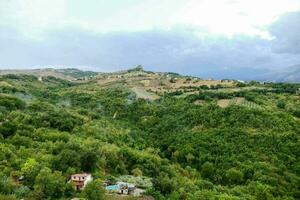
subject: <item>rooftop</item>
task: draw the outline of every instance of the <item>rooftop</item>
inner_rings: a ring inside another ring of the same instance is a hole
[[[79,173],[77,174],[72,174],[71,176],[85,177],[89,176],[90,175],[92,174],[84,173]]]

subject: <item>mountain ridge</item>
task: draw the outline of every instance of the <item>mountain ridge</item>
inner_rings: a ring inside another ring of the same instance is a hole
[[[267,81],[276,82],[284,82],[295,83],[299,83],[300,81],[300,64],[298,65],[294,65],[280,70],[276,70],[269,73],[263,75],[262,78],[263,78]]]
[[[22,74],[33,75],[38,77],[42,76],[53,76],[59,78],[65,79],[71,81],[79,81],[88,80],[94,77],[99,77],[107,75],[119,75],[121,76],[130,73],[139,72],[143,72],[149,74],[158,74],[167,76],[172,77],[186,77],[205,80],[212,80],[209,78],[205,79],[198,75],[184,75],[174,72],[157,72],[146,70],[140,65],[136,66],[138,67],[131,68],[124,70],[109,72],[98,72],[94,71],[75,68],[48,68],[26,69],[7,69],[0,70],[0,75],[9,74]],[[300,64],[277,70],[270,70],[262,73],[262,74],[254,76],[251,75],[252,79],[247,79],[248,82],[252,80],[266,82],[277,82],[300,83]],[[229,74],[225,74],[223,78],[219,78],[215,80],[220,80],[224,79],[229,80],[243,80],[245,79],[231,78],[227,78]],[[222,77],[221,75],[217,77]]]

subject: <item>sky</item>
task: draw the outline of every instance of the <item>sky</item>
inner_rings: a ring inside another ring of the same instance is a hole
[[[98,71],[112,71],[130,68],[140,64],[148,70],[159,71],[170,71],[205,77],[251,79],[263,73],[284,70],[288,67],[300,64],[300,0],[0,0],[0,69],[59,67],[74,67]]]

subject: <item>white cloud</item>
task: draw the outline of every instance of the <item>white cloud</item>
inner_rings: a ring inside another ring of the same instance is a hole
[[[8,0],[0,0],[0,25],[9,26],[20,31],[25,35],[31,38],[37,38],[41,36],[44,32],[50,29],[61,27],[65,24],[68,17],[65,12],[65,1],[63,0]]]
[[[234,77],[249,76],[248,72],[254,74],[262,71],[300,63],[299,50],[299,13],[288,15],[273,23],[282,13],[293,10],[299,10],[299,0],[195,0],[161,0],[122,0],[123,4],[119,5],[120,0],[91,0],[87,1],[79,0],[0,0],[0,67],[19,66],[93,66],[102,70],[114,70],[139,64],[143,64],[153,70],[174,71],[183,73],[213,75],[225,73],[229,75],[235,70],[239,70]],[[269,32],[276,39],[272,40],[265,40]]]
[[[97,32],[120,32],[124,31],[129,32],[151,30],[169,30],[177,26],[191,25],[196,27],[200,33],[206,35],[210,33],[231,36],[235,34],[258,35],[265,38],[269,37],[265,27],[276,20],[283,13],[300,9],[300,0],[175,0],[134,0],[121,0],[100,1],[92,0],[87,1],[81,0],[0,0],[0,25],[2,24],[16,28],[29,37],[34,38],[42,38],[48,31],[63,28],[69,26],[76,27],[90,31]],[[203,33],[203,29],[207,29],[207,33]]]
[[[233,36],[234,34],[257,35],[265,38],[269,37],[265,27],[273,22],[282,14],[287,12],[299,10],[300,8],[300,0],[191,0],[185,7],[180,20],[182,23],[196,25],[194,26],[206,27],[211,33],[220,34],[228,36]]]

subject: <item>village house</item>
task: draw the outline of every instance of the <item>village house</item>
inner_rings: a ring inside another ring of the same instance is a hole
[[[71,182],[73,183],[76,190],[82,190],[87,184],[88,183],[92,181],[93,179],[91,175],[92,174],[83,173],[79,173],[81,174],[75,174],[71,175],[70,183]]]
[[[133,191],[135,190],[135,186],[133,184],[122,182],[117,182],[117,184],[115,185],[109,185],[105,187],[107,191],[111,192],[115,192],[115,193],[128,195],[129,194]]]
[[[133,184],[125,182],[118,182],[114,185],[109,185],[106,183],[104,183],[105,188],[108,192],[113,193],[115,193],[120,195],[124,195],[141,196],[145,191],[145,190],[138,188]]]

